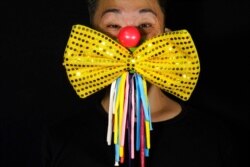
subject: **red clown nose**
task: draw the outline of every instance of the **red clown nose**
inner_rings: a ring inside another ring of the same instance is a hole
[[[136,27],[132,26],[125,26],[127,27],[123,27],[120,31],[118,35],[118,40],[120,43],[122,45],[127,48],[131,48],[136,46],[138,45],[140,41],[141,35],[139,31]]]

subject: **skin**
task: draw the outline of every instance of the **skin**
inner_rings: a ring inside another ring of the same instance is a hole
[[[93,18],[93,25],[97,30],[101,31],[114,38],[116,38],[118,34],[120,29],[126,26],[134,26],[138,28],[144,38],[148,39],[152,37],[160,34],[164,32],[165,25],[164,24],[164,15],[157,1],[158,0],[100,0],[97,8]],[[153,85],[148,85],[148,96],[151,109],[151,113],[152,121],[157,122],[168,120],[178,115],[181,111],[181,106],[176,102],[168,97],[157,87]],[[109,95],[108,92],[102,100],[102,105],[106,112],[108,112],[109,104]]]

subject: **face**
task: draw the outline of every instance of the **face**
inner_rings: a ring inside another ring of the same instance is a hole
[[[147,39],[157,35],[164,31],[164,15],[157,1],[158,0],[99,0],[97,9],[95,14],[93,18],[93,24],[96,29],[105,33],[114,38],[117,36],[121,28],[128,26],[134,26],[138,28],[142,36]]]

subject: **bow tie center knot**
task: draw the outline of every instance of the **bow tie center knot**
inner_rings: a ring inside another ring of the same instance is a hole
[[[130,73],[134,73],[136,71],[134,69],[136,61],[135,58],[129,58],[127,64],[127,69]]]

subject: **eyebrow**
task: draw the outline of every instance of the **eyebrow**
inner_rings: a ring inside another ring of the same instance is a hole
[[[113,13],[118,14],[122,12],[118,9],[114,8],[111,8],[106,10],[102,13],[101,17],[102,17],[106,14],[109,13]]]
[[[122,12],[118,9],[114,8],[109,8],[111,9],[107,9],[102,13],[101,17],[103,17],[105,14],[110,13],[119,14]],[[138,11],[140,12],[138,13],[142,14],[147,13],[151,13],[156,16],[157,16],[156,11],[155,13],[152,9],[148,8],[145,8]]]
[[[144,8],[144,9],[139,10],[139,13],[151,13],[156,16],[157,16],[156,11],[155,13],[152,9],[148,8]]]

